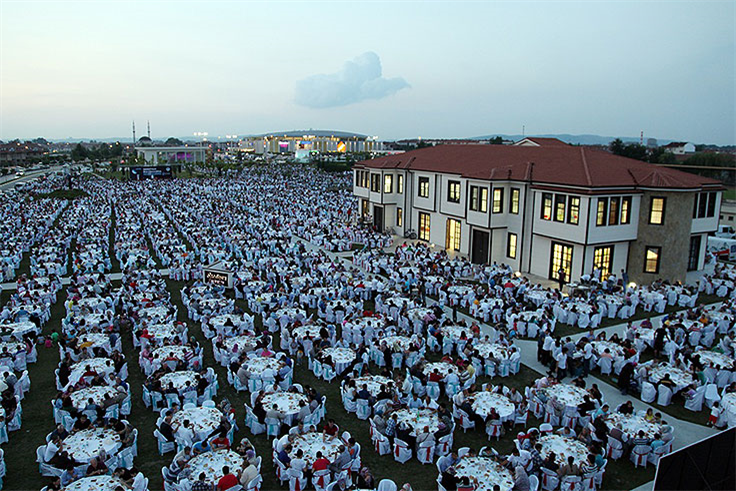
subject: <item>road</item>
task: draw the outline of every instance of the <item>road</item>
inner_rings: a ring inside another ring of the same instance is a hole
[[[0,191],[5,192],[5,191],[13,189],[16,184],[26,182],[32,179],[47,173],[51,173],[55,172],[64,168],[63,166],[50,167],[50,168],[27,172],[26,172],[24,176],[18,178],[14,177],[14,176],[0,183]]]

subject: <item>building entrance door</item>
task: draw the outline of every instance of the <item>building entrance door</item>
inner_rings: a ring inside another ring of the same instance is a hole
[[[384,210],[383,206],[374,206],[374,210],[373,223],[375,228],[379,231],[384,231]]]
[[[490,236],[489,232],[473,229],[472,233],[471,250],[471,262],[478,264],[485,264],[489,262],[489,256]]]

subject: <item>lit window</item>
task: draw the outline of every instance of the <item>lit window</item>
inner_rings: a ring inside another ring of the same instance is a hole
[[[651,197],[650,215],[649,224],[661,225],[664,223],[665,205],[665,198],[661,197]]]
[[[404,182],[403,175],[398,175],[397,178],[397,193],[402,194],[403,192],[403,186]]]
[[[492,213],[503,213],[503,188],[493,188],[493,196]]]
[[[419,213],[419,239],[426,241],[430,241],[430,215],[426,213]]]
[[[371,191],[374,192],[379,192],[381,191],[380,186],[380,175],[378,174],[371,174]]]
[[[516,258],[517,246],[517,234],[508,233],[507,240],[507,257],[514,259]]]
[[[397,208],[396,223],[396,224],[398,227],[402,227],[403,225],[403,209],[401,208]]]
[[[514,214],[518,214],[519,212],[520,190],[516,188],[511,188],[510,205],[510,213]]]
[[[570,224],[577,225],[579,222],[580,198],[575,196],[570,196],[568,203],[568,213],[567,222]]]
[[[659,267],[661,252],[661,247],[646,247],[645,252],[645,256],[644,273],[651,273],[655,274],[659,272]]]
[[[460,203],[460,181],[448,181],[448,194],[447,201],[454,203]]]
[[[471,211],[479,211],[479,187],[475,186],[470,186],[470,200],[469,207]]]
[[[609,203],[609,212],[608,225],[618,225],[619,216],[619,212],[620,198],[618,197],[611,197]]]
[[[607,212],[608,198],[598,198],[597,203],[596,226],[603,226],[606,224]]]
[[[393,187],[393,176],[391,175],[385,175],[384,178],[384,193],[388,194],[392,193]]]
[[[424,198],[428,198],[429,196],[429,178],[427,177],[419,177],[418,196]]]
[[[621,215],[620,222],[623,226],[623,224],[629,224],[631,219],[631,211],[632,197],[623,197],[621,201]]]
[[[560,222],[564,222],[566,217],[565,215],[566,197],[567,196],[558,194],[559,195],[555,195],[555,208],[554,221]]]
[[[543,193],[542,198],[542,207],[541,220],[551,220],[552,216],[552,194],[548,193]]]

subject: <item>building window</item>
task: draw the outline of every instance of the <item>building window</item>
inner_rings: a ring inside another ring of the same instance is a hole
[[[655,274],[659,272],[659,267],[661,252],[661,247],[647,246],[645,249],[645,254],[644,273],[651,273]]]
[[[702,239],[700,235],[691,236],[689,251],[687,271],[693,271],[698,269],[699,263],[701,244]]]
[[[619,217],[619,213],[620,197],[612,197],[609,201],[608,225],[618,225]]]
[[[428,198],[429,196],[429,178],[427,177],[419,177],[418,196],[424,198]]]
[[[651,197],[649,224],[662,225],[664,222],[665,209],[666,203],[666,199],[663,197]]]
[[[419,239],[426,241],[430,241],[430,216],[428,213],[424,213],[420,212],[419,215]]]
[[[552,194],[548,193],[542,193],[542,207],[541,220],[552,220]]]
[[[363,171],[362,182],[362,187],[367,188],[369,187],[369,180],[370,176],[368,175],[370,174],[369,171]]]
[[[602,226],[606,225],[607,212],[608,204],[608,198],[598,198],[597,203],[596,226]]]
[[[621,200],[621,209],[620,224],[630,224],[632,199],[631,197],[623,197]]]
[[[717,193],[715,192],[711,192],[708,197],[707,216],[708,217],[714,217],[715,215],[716,204],[717,198]]]
[[[508,233],[507,238],[507,257],[512,259],[516,259],[517,243],[517,234],[512,233]]]
[[[371,191],[374,192],[379,192],[381,191],[380,184],[380,175],[378,174],[371,174]]]
[[[393,189],[393,176],[391,175],[385,175],[384,178],[384,194],[388,194],[392,193]]]
[[[555,208],[554,221],[561,222],[565,222],[566,215],[565,213],[566,199],[566,195],[556,194],[555,197]]]
[[[612,272],[613,264],[613,247],[609,246],[603,246],[594,248],[594,259],[593,264],[595,269],[600,269],[601,273],[601,278],[604,279],[608,278]]]
[[[568,213],[567,222],[570,224],[577,225],[579,222],[580,198],[576,196],[570,196],[568,203]]]
[[[706,217],[711,218],[715,216],[715,212],[717,196],[717,192],[711,192],[709,193],[699,193],[694,196],[693,218],[704,218]]]
[[[479,211],[485,213],[487,212],[488,190],[487,188],[475,186],[470,186],[470,193],[471,194],[470,201],[470,211]]]
[[[396,220],[396,224],[398,227],[402,227],[403,225],[403,209],[401,208],[397,208]]]
[[[460,203],[460,181],[448,181],[448,193],[447,198],[448,202],[455,203]]]
[[[517,188],[511,188],[510,203],[509,210],[511,214],[519,214],[520,190]]]
[[[446,248],[453,251],[459,251],[461,242],[461,221],[453,219],[447,219],[446,244]]]
[[[503,188],[493,188],[493,194],[492,213],[503,213]]]
[[[404,176],[402,175],[398,175],[397,178],[397,192],[398,194],[402,194],[403,192]]]
[[[550,278],[559,282],[561,275],[564,282],[569,282],[571,277],[572,267],[573,247],[568,245],[553,242],[552,245],[550,268]],[[562,270],[562,275],[560,274],[560,270]]]

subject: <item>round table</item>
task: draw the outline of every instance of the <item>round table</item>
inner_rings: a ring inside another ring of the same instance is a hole
[[[489,458],[485,457],[464,457],[454,466],[458,477],[475,477],[477,481],[476,491],[492,491],[495,484],[500,486],[501,491],[511,491],[514,486],[514,481],[511,473],[496,462]]]
[[[462,339],[463,332],[465,335],[465,340],[469,340],[473,338],[473,333],[470,327],[455,325],[445,326],[441,328],[442,333],[447,337],[451,339],[456,342]]]
[[[163,363],[168,358],[172,357],[179,361],[185,362],[186,360],[195,356],[193,350],[187,346],[170,345],[166,346],[163,346],[156,348],[151,352],[154,359],[158,358]]]
[[[424,369],[424,373],[428,376],[433,373],[436,368],[439,373],[443,378],[449,374],[451,370],[459,376],[461,372],[459,368],[454,365],[450,363],[444,362],[430,362],[425,365]]]
[[[147,327],[148,332],[154,339],[156,343],[161,344],[167,339],[175,338],[179,337],[184,342],[186,342],[186,337],[182,337],[183,331],[178,330],[174,324],[159,323],[148,326]]]
[[[104,349],[108,353],[112,353],[113,347],[110,343],[110,337],[108,334],[98,333],[86,333],[79,336],[77,342],[80,347],[86,343],[88,348],[100,348]]]
[[[113,359],[96,357],[81,361],[76,363],[71,366],[71,373],[69,377],[69,381],[70,385],[75,385],[82,377],[86,372],[88,367],[93,371],[101,375],[107,376],[109,374],[115,371]]]
[[[223,343],[226,349],[230,353],[236,353],[241,354],[255,350],[257,343],[255,336],[247,335],[242,335],[224,339]]]
[[[64,447],[72,458],[79,462],[89,462],[94,458],[98,456],[104,451],[108,458],[116,454],[121,445],[120,437],[112,430],[97,428],[92,428],[69,435],[63,442]]]
[[[350,363],[351,363],[355,360],[356,356],[355,352],[351,349],[347,348],[325,348],[322,352],[323,356],[325,357],[329,356],[332,360],[335,366],[335,371],[339,374],[345,371]]]
[[[323,326],[315,324],[307,324],[292,329],[291,333],[293,337],[299,340],[309,337],[313,339],[320,339],[320,332]]]
[[[289,454],[293,459],[300,448],[303,452],[303,458],[310,464],[316,460],[316,452],[321,452],[323,456],[331,462],[335,459],[339,451],[339,446],[344,443],[337,437],[331,439],[325,437],[322,433],[314,432],[310,432],[298,436],[291,442],[293,451]]]
[[[75,408],[82,410],[87,406],[90,397],[97,406],[102,406],[106,396],[108,395],[113,399],[121,393],[117,389],[107,386],[96,386],[94,387],[89,387],[74,391],[70,395],[71,400]]]
[[[127,484],[118,477],[105,475],[98,475],[100,476],[85,477],[73,482],[62,488],[63,491],[115,491],[119,486],[126,490],[131,488]]]
[[[198,441],[207,438],[220,424],[223,414],[219,409],[210,407],[197,407],[193,408],[180,410],[173,416],[171,424],[175,431],[185,420],[189,420],[191,427],[195,434],[195,439]]]
[[[281,362],[279,359],[272,357],[253,357],[255,358],[250,358],[245,361],[246,366],[249,376],[254,376],[259,379],[261,374],[266,368],[270,368],[276,372],[281,368]]]
[[[397,352],[402,352],[408,350],[412,343],[416,341],[417,338],[414,336],[410,337],[404,336],[394,335],[392,336],[388,336],[378,339],[379,343],[386,343],[387,346],[391,348],[392,351]]]
[[[702,351],[697,351],[692,355],[698,355],[702,364],[710,363],[713,367],[720,366],[722,369],[731,370],[733,369],[735,364],[734,360],[730,357],[722,353],[711,351],[700,350]]]
[[[356,386],[357,391],[363,390],[362,389],[365,384],[369,393],[374,397],[378,395],[381,391],[381,385],[387,385],[393,381],[386,377],[378,375],[367,375],[365,376],[358,377],[354,379]]]
[[[497,343],[477,342],[472,345],[472,348],[478,351],[481,358],[486,359],[494,358],[500,360],[505,360],[509,358],[509,350],[507,347]]]
[[[542,445],[541,456],[546,459],[550,452],[556,453],[556,462],[561,465],[566,464],[568,456],[572,456],[576,464],[579,466],[588,462],[587,460],[588,452],[587,447],[580,441],[560,436],[555,434],[543,436],[538,441]]]
[[[298,414],[301,409],[299,403],[302,401],[308,405],[309,404],[307,396],[301,393],[291,392],[271,392],[264,395],[262,402],[264,408],[271,409],[274,404],[276,404],[278,411],[287,416],[286,424],[291,425],[294,416]]]
[[[599,356],[606,352],[605,351],[607,348],[613,357],[624,357],[624,351],[623,347],[613,342],[607,341],[592,341],[591,344],[594,352],[598,354]]]
[[[186,468],[190,477],[191,481],[196,481],[201,472],[205,474],[205,480],[210,483],[215,484],[222,476],[222,468],[226,466],[230,467],[231,471],[235,473],[243,467],[244,460],[238,453],[228,450],[217,450],[203,453],[194,457],[187,463]]]
[[[663,379],[666,374],[669,374],[670,378],[675,385],[675,388],[673,392],[677,392],[694,383],[693,376],[689,373],[670,365],[667,363],[662,363],[652,367],[649,372],[649,378],[652,383],[658,383]]]
[[[439,418],[436,411],[432,409],[415,409],[411,410],[407,409],[400,409],[391,414],[397,414],[398,423],[405,423],[412,428],[411,434],[415,436],[426,427],[428,426],[430,433],[435,433],[439,428]]]
[[[175,389],[180,392],[187,386],[187,382],[190,382],[190,385],[196,388],[198,384],[197,373],[193,371],[178,371],[164,374],[160,378],[161,387],[164,389],[168,388],[171,383]]]
[[[507,421],[513,417],[515,409],[513,402],[508,398],[502,394],[485,391],[471,394],[472,401],[471,405],[475,413],[485,419],[490,413],[492,408],[496,410],[500,417],[501,421]]]
[[[646,438],[653,439],[655,434],[662,434],[663,425],[647,422],[643,417],[636,415],[626,415],[619,413],[609,413],[606,420],[610,428],[611,427],[620,424],[620,429],[627,435],[629,439],[636,437],[640,431],[644,431]]]
[[[546,394],[548,398],[552,399],[556,403],[564,408],[570,406],[579,406],[584,400],[584,396],[589,395],[586,390],[570,384],[557,384],[549,387],[538,389],[540,391]]]

